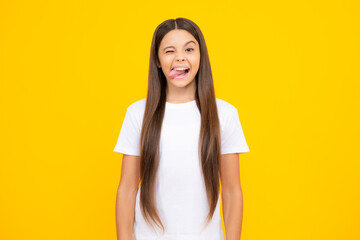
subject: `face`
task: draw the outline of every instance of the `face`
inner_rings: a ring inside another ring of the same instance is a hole
[[[185,30],[174,29],[170,31],[165,35],[160,44],[158,52],[158,55],[160,63],[158,63],[166,77],[168,85],[171,85],[171,87],[185,87],[191,84],[195,84],[194,79],[197,73],[199,68],[200,58],[200,51],[199,44],[195,38],[191,34]],[[190,69],[186,74],[180,74],[184,71],[177,70],[173,67],[181,67]]]

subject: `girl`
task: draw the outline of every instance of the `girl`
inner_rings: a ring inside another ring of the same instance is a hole
[[[114,151],[123,154],[121,178],[117,193],[116,208],[117,236],[119,240],[127,240],[131,239],[142,240],[224,240],[220,212],[220,179],[221,184],[225,231],[228,240],[239,240],[242,223],[242,194],[239,175],[239,153],[249,152],[239,119],[237,109],[229,103],[215,97],[212,74],[206,44],[202,33],[196,23],[184,18],[177,18],[164,21],[157,27],[153,36],[151,48],[147,98],[141,99],[128,106],[126,113]]]

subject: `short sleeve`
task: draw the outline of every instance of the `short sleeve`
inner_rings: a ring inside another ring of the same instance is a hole
[[[125,115],[124,119],[116,145],[113,151],[116,152],[129,155],[140,156],[140,130],[141,126],[137,120],[136,116],[133,111],[129,108],[128,108]]]
[[[243,153],[248,152],[250,151],[245,138],[239,118],[237,109],[236,108],[231,111],[231,112],[225,121],[221,137],[221,154],[236,153]]]

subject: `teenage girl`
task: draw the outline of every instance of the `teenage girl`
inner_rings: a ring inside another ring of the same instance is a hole
[[[239,172],[239,153],[249,152],[239,119],[237,108],[224,100],[216,99],[208,53],[203,35],[196,23],[184,18],[177,18],[164,21],[157,27],[153,36],[151,48],[147,97],[137,101],[128,106],[114,152],[123,153],[121,176],[116,202],[117,240],[166,240],[223,240],[224,236],[220,213],[220,180],[226,240],[240,240],[243,203]]]

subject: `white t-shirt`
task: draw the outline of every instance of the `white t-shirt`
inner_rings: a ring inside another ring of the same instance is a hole
[[[165,112],[160,139],[160,160],[157,174],[156,193],[156,203],[159,216],[167,232],[163,234],[160,228],[153,222],[156,231],[144,220],[140,207],[140,187],[136,195],[134,230],[136,240],[224,240],[220,211],[220,192],[216,209],[212,219],[208,225],[204,225],[209,209],[207,200],[205,184],[201,172],[201,165],[198,155],[198,145],[201,121],[201,116],[195,100],[184,103],[172,103],[166,102]],[[216,98],[221,130],[221,154],[250,152],[244,136],[237,109],[226,101]],[[128,107],[114,151],[123,154],[140,156],[140,135],[146,100],[145,98],[135,102]]]

